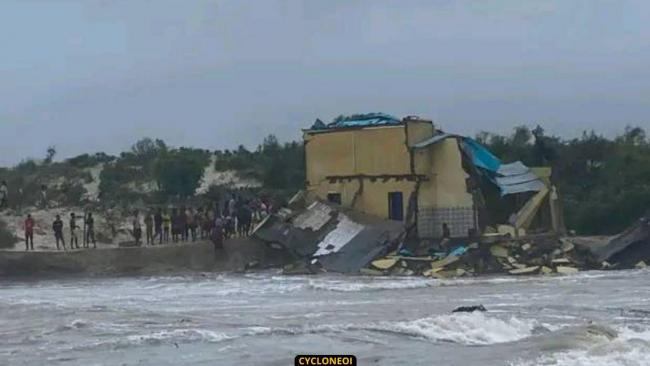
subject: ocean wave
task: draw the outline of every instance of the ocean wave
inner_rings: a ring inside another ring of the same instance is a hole
[[[537,325],[535,321],[526,321],[513,317],[506,319],[490,316],[480,313],[455,314],[424,318],[411,321],[391,322],[380,323],[367,329],[407,335],[432,341],[457,343],[467,345],[486,345],[513,342],[529,337]]]
[[[531,366],[535,365],[564,366],[589,366],[593,365],[622,366],[646,366],[650,364],[650,329],[633,329],[629,327],[617,329],[618,337],[611,340],[605,337],[593,337],[589,343],[583,343],[570,350],[543,355],[534,360],[521,360],[511,364],[511,366]]]
[[[315,290],[321,290],[337,292],[351,292],[374,291],[378,291],[402,289],[413,289],[433,287],[437,285],[437,281],[435,280],[416,278],[411,278],[407,279],[375,279],[361,282],[349,280],[309,280],[308,287]]]
[[[216,343],[234,338],[226,334],[203,329],[175,329],[173,330],[165,330],[154,332],[148,334],[130,335],[126,337],[126,344],[129,345],[154,344],[152,345],[167,343],[171,344],[176,343],[193,343],[197,342]]]
[[[467,345],[485,345],[514,342],[531,336],[538,325],[535,321],[526,321],[512,317],[505,320],[479,313],[471,314],[450,314],[405,321],[390,321],[366,324],[325,324],[294,328],[282,327],[249,327],[244,336],[288,335],[292,336],[306,334],[329,333],[338,333],[352,331],[366,331],[384,333],[417,338],[428,341],[439,342],[449,342]]]

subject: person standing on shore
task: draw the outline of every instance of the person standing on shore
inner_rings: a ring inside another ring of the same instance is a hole
[[[184,206],[182,206],[179,213],[180,227],[180,231],[181,239],[182,241],[186,241],[188,240],[189,232],[188,221],[188,217],[186,209]]]
[[[8,189],[7,182],[3,180],[1,184],[0,185],[0,210],[1,210],[8,207]]]
[[[172,233],[172,241],[176,244],[179,240],[179,236],[181,233],[182,220],[178,211],[175,207],[172,211],[171,223],[172,227],[171,229]]]
[[[150,211],[145,214],[144,221],[146,233],[146,245],[154,245],[153,238],[153,218]]]
[[[80,249],[78,242],[77,229],[79,228],[76,223],[76,217],[74,212],[70,214],[70,219],[69,223],[70,227],[70,245],[71,249]]]
[[[132,223],[133,234],[135,241],[135,245],[137,246],[141,246],[141,234],[142,232],[141,225],[139,217],[139,213],[136,209]]]
[[[60,217],[60,215],[56,215],[56,218],[52,225],[52,228],[54,232],[57,250],[60,250],[59,241],[62,245],[64,250],[66,250],[65,240],[64,239],[63,230],[64,224]]]
[[[211,234],[212,238],[212,241],[214,245],[215,251],[223,249],[224,235],[224,219],[219,215],[217,215],[214,221],[213,229]]]
[[[172,220],[170,214],[165,210],[162,216],[163,223],[164,239],[165,243],[169,243],[170,239],[170,235],[172,223]]]
[[[40,204],[41,208],[46,209],[48,208],[47,189],[47,186],[43,184],[42,183],[40,190]]]
[[[154,236],[154,242],[157,237],[159,241],[159,244],[162,244],[163,238],[163,222],[162,209],[158,208],[156,213],[154,216],[154,227],[155,231]]]
[[[196,231],[197,231],[196,235],[200,240],[204,239],[204,229],[203,231],[204,217],[203,208],[199,207],[197,211],[195,213],[194,220],[195,218]]]
[[[32,214],[28,214],[26,219],[24,223],[25,235],[25,239],[26,251],[32,250],[33,252],[34,248],[34,228],[35,224],[34,220],[31,215]]]
[[[189,235],[190,235],[193,242],[196,241],[197,227],[197,225],[196,216],[193,208],[188,208],[187,211],[187,224],[189,231]]]
[[[84,243],[86,248],[89,248],[89,244],[92,239],[93,246],[96,250],[96,244],[94,226],[94,219],[92,213],[88,213],[85,220],[85,224],[86,228],[85,237]]]

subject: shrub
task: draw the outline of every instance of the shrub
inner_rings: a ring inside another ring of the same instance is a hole
[[[17,237],[7,228],[7,224],[4,221],[0,220],[0,248],[13,248],[18,241],[19,241]]]

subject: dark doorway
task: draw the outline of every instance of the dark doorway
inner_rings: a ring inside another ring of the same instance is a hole
[[[403,200],[403,196],[402,192],[388,192],[388,205],[389,219],[399,221],[403,221],[404,217]]]
[[[328,193],[327,198],[328,202],[333,203],[339,205],[341,205],[341,194],[339,193]]]

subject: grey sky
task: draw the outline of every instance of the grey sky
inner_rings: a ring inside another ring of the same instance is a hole
[[[94,1],[4,0],[0,4],[0,165],[12,164],[26,157],[43,157],[47,145],[56,145],[62,158],[94,151],[119,152],[143,136],[159,137],[171,144],[226,149],[241,143],[253,147],[266,135],[273,132],[282,140],[300,138],[300,128],[308,126],[316,117],[327,120],[339,114],[380,111],[400,116],[415,114],[432,118],[445,130],[469,134],[482,130],[505,132],[515,125],[540,123],[553,133],[572,137],[587,128],[611,135],[632,124],[650,127],[650,1],[523,1],[432,1],[235,0],[231,1],[165,0]]]

